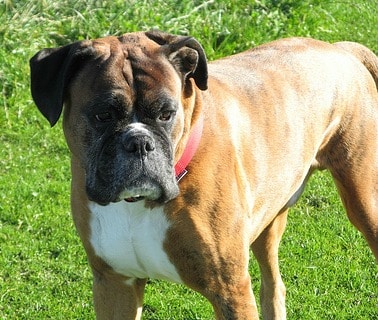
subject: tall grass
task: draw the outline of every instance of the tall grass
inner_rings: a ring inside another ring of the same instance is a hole
[[[252,0],[220,1],[175,0],[105,1],[43,0],[27,1],[3,0],[0,4],[0,282],[0,319],[90,319],[94,318],[91,294],[91,277],[84,253],[71,221],[69,203],[69,157],[60,126],[51,129],[36,109],[30,97],[28,60],[38,49],[66,44],[72,41],[153,28],[157,28],[174,33],[193,35],[202,43],[210,60],[237,52],[275,38],[291,36],[310,36],[329,41],[350,40],[361,42],[378,52],[378,1],[350,0],[331,1],[313,0]],[[288,319],[378,319],[378,272],[373,258],[361,236],[348,222],[329,177],[326,173],[319,173],[310,182],[310,186],[290,215],[280,254],[282,273],[288,289]],[[209,319],[213,318],[211,307],[202,297],[182,286],[159,281],[150,281],[146,293],[144,319]],[[255,260],[251,258],[251,272],[255,293],[259,290],[259,273]]]

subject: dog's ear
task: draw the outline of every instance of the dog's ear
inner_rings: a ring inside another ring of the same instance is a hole
[[[157,43],[163,46],[168,58],[178,71],[183,75],[184,79],[193,78],[198,88],[202,90],[206,90],[207,86],[208,74],[206,56],[202,47],[198,41],[192,37],[178,36],[154,30],[146,33],[146,36]]]
[[[89,47],[82,42],[78,42],[58,48],[44,49],[40,51],[34,56],[30,60],[31,92],[33,99],[41,113],[45,116],[52,127],[56,124],[61,114],[65,96],[65,92],[68,85],[73,76],[77,73],[84,56],[88,55],[88,51]]]

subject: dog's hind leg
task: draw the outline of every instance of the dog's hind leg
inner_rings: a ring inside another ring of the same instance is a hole
[[[377,129],[378,125],[378,114],[375,109],[374,111],[365,116],[357,115],[358,123],[350,123],[346,130],[338,133],[330,142],[326,149],[326,155],[321,158],[326,162],[326,166],[331,172],[337,187],[349,219],[352,223],[365,237],[378,262],[378,133]]]
[[[278,215],[271,223],[253,243],[251,247],[258,262],[261,273],[261,279],[260,300],[263,318],[264,319],[286,319],[285,299],[286,291],[279,269],[278,252],[279,244],[286,226],[288,209]]]
[[[378,170],[369,170],[363,175],[357,178],[355,176],[354,180],[344,180],[340,181],[337,177],[335,180],[349,219],[356,228],[363,234],[378,262]]]
[[[357,170],[353,170],[353,168],[343,169],[342,172],[333,170],[333,175],[349,219],[354,226],[363,234],[375,257],[378,263],[378,163],[367,164],[367,162],[365,166],[359,166]],[[378,154],[378,147],[376,151]]]
[[[333,176],[350,220],[365,237],[378,263],[378,134],[377,130],[378,124],[378,58],[372,51],[358,43],[348,42],[340,42],[335,45],[347,51],[355,56],[366,68],[370,73],[375,82],[375,87],[369,86],[367,81],[362,87],[369,91],[361,94],[361,100],[352,103],[360,108],[355,113],[352,118],[351,125],[346,128],[345,132],[341,135],[341,139],[334,139],[333,145],[328,150],[327,158],[329,159],[328,164]]]

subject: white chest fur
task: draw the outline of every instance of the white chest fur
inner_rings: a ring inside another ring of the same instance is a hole
[[[162,208],[148,209],[144,207],[143,202],[131,203],[122,201],[103,206],[94,203],[90,203],[91,219],[90,225],[91,229],[91,236],[90,240],[96,254],[106,262],[117,272],[128,277],[139,278],[147,278],[164,279],[180,283],[182,282],[174,266],[163,249],[163,243],[169,223],[164,214]]]

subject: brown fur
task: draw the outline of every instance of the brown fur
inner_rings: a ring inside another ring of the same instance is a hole
[[[278,246],[285,228],[288,208],[297,200],[310,174],[317,169],[329,169],[334,179],[350,220],[363,234],[378,260],[378,95],[377,91],[378,59],[369,49],[355,43],[338,43],[334,45],[310,39],[296,38],[275,41],[234,56],[218,60],[209,64],[208,90],[203,91],[196,85],[204,86],[200,71],[188,80],[181,92],[176,71],[168,68],[163,56],[141,63],[150,65],[155,82],[145,84],[152,89],[145,92],[147,100],[156,93],[156,86],[162,86],[174,95],[180,95],[184,113],[178,120],[172,134],[176,160],[180,157],[192,126],[202,112],[205,122],[201,144],[188,169],[189,173],[180,183],[180,195],[166,204],[164,210],[171,224],[164,242],[164,249],[185,284],[204,295],[213,305],[217,319],[257,319],[258,315],[248,272],[250,246],[260,266],[262,275],[261,304],[264,319],[285,319],[285,288],[278,269]],[[123,87],[124,79],[117,70],[132,73],[123,66],[123,60],[115,59],[98,82],[98,88],[86,84],[86,79],[99,77],[95,65],[86,65],[69,85],[64,122],[65,133],[72,153],[72,210],[75,222],[93,270],[95,305],[98,319],[134,319],[140,316],[145,280],[127,278],[117,274],[93,252],[89,240],[89,214],[84,182],[85,176],[82,164],[85,160],[82,142],[85,129],[80,121],[80,112],[88,100],[105,85],[111,90],[114,86]],[[135,57],[142,48],[153,56],[159,47],[142,33],[126,35],[135,43],[123,48],[113,37],[101,39],[93,43],[94,50],[107,52],[116,56],[123,50],[133,51]],[[126,99],[136,100],[132,93],[125,92]],[[185,52],[181,52],[177,59],[181,61]],[[184,63],[181,68],[192,67]]]

